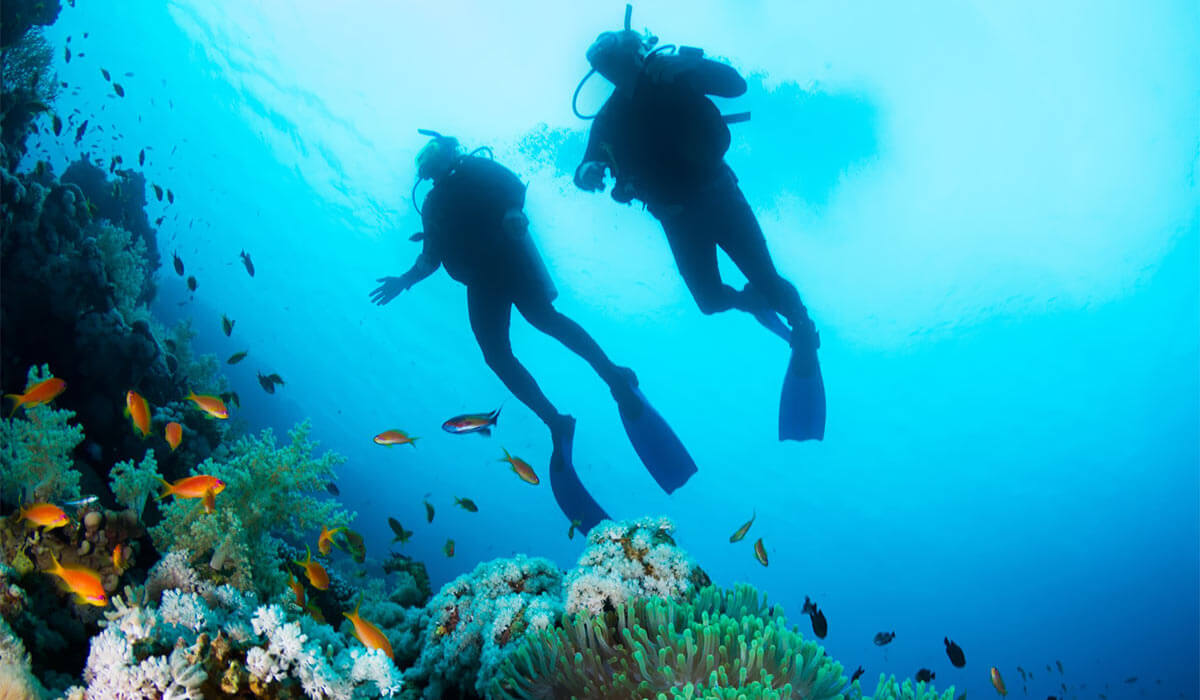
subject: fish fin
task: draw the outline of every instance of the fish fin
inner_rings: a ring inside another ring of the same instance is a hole
[[[157,497],[157,500],[162,500],[173,492],[173,488],[171,484],[165,480],[160,477],[156,476],[155,478],[162,483],[164,487],[164,491]]]
[[[21,395],[17,394],[4,394],[5,398],[12,399],[15,403],[11,413],[9,415],[10,418],[15,415],[15,414],[22,404],[22,399]]]
[[[489,437],[493,434],[490,428],[486,426],[477,431],[481,435],[485,437]]]

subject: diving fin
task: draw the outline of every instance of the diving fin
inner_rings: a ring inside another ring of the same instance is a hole
[[[820,344],[818,335],[809,322],[806,326],[798,327],[792,334],[792,351],[781,394],[779,418],[779,440],[823,440],[826,420],[826,402],[824,386],[816,351]]]
[[[631,393],[640,402],[640,406],[618,405],[623,425],[628,437],[639,457],[653,478],[666,493],[670,494],[683,485],[698,471],[697,466],[678,437],[663,418],[651,405],[637,387],[630,387]]]
[[[579,522],[575,529],[586,535],[589,530],[601,521],[610,517],[594,499],[580,481],[572,461],[573,425],[551,458],[549,479],[555,499],[565,516],[570,520]]]
[[[792,339],[792,334],[777,312],[771,308],[764,297],[751,283],[747,282],[736,298],[735,307],[749,313],[764,327],[790,344]]]

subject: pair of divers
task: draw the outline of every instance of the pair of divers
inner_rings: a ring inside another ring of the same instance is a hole
[[[734,68],[705,58],[699,49],[656,47],[657,38],[630,30],[631,6],[627,6],[623,31],[602,33],[586,52],[591,69],[579,85],[598,72],[616,88],[596,115],[591,129],[585,155],[574,176],[576,187],[591,192],[604,190],[606,173],[613,176],[612,199],[625,205],[637,198],[662,225],[676,264],[700,310],[706,315],[735,308],[746,312],[792,345],[782,392],[779,419],[779,440],[822,440],[825,426],[825,394],[817,357],[819,337],[795,288],[776,271],[757,221],[724,157],[731,139],[727,124],[747,115],[723,116],[708,96],[736,97],[746,92],[746,83]],[[420,182],[431,179],[433,186],[419,209],[424,231],[411,237],[424,245],[414,265],[399,277],[383,277],[370,298],[382,306],[441,267],[454,279],[466,285],[469,322],[487,364],[513,395],[533,411],[549,428],[553,446],[550,469],[551,487],[563,513],[585,532],[608,515],[582,486],[571,460],[576,419],[557,410],[512,351],[509,332],[513,306],[536,329],[554,338],[588,362],[610,389],[629,439],[651,475],[668,494],[684,484],[698,469],[679,439],[640,392],[634,371],[614,363],[580,325],[553,307],[557,292],[529,231],[529,221],[523,211],[526,187],[513,172],[494,161],[486,147],[467,154],[454,137],[421,129],[432,140],[418,153],[413,202]],[[740,291],[721,281],[716,253],[719,245],[748,279]]]

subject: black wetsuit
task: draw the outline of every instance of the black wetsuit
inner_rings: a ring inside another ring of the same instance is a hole
[[[467,285],[470,325],[487,363],[509,390],[552,428],[562,418],[523,365],[513,355],[509,335],[511,309],[514,304],[531,325],[558,340],[593,366],[610,386],[621,380],[620,371],[585,330],[552,306],[557,293],[527,230],[515,234],[505,231],[502,221],[506,212],[524,207],[525,187],[513,172],[488,159],[468,157],[461,159],[449,174],[438,180],[423,204],[422,215],[425,235],[423,254],[444,266],[451,277]]]
[[[594,120],[583,162],[593,161],[608,164],[617,179],[611,196],[621,202],[639,198],[663,225],[678,268],[701,311],[708,314],[735,308],[754,310],[753,298],[721,282],[716,255],[717,245],[726,252],[770,307],[794,324],[808,318],[795,288],[778,274],[769,254],[762,231],[738,184],[736,177],[723,159],[730,144],[730,133],[716,106],[705,95],[735,97],[746,92],[745,80],[730,66],[697,57],[650,55],[631,93],[614,92]]]

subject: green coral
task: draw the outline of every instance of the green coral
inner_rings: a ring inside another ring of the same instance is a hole
[[[215,498],[216,513],[206,514],[199,499],[177,499],[163,508],[164,520],[149,531],[158,550],[185,548],[191,551],[191,564],[205,558],[216,579],[247,591],[252,588],[268,597],[283,590],[286,580],[279,551],[285,537],[303,541],[311,539],[325,525],[349,523],[353,515],[325,495],[324,484],[335,478],[334,467],[345,459],[331,452],[314,459],[315,442],[309,439],[310,426],[306,421],[289,432],[291,443],[277,448],[272,430],[265,430],[260,437],[241,438],[231,449],[231,457],[222,462],[207,460],[194,469],[193,473],[212,475],[226,482],[225,490]]]
[[[954,694],[955,690],[953,686],[939,694],[930,683],[919,682],[915,683],[910,679],[906,679],[902,684],[896,681],[895,676],[885,677],[882,673],[873,700],[954,700]]]
[[[80,473],[73,468],[72,451],[84,438],[83,428],[69,423],[75,416],[74,412],[45,405],[24,407],[24,416],[0,419],[0,484],[20,486],[25,500],[38,502],[68,500],[78,498]],[[30,368],[27,387],[53,377],[46,366]]]
[[[149,313],[145,305],[141,301],[148,276],[148,266],[145,240],[128,231],[105,222],[91,224],[87,233],[95,239],[108,281],[113,286],[115,306],[127,323],[148,317]]]
[[[703,588],[692,600],[679,602],[655,598],[637,599],[601,616],[588,612],[564,616],[561,626],[526,638],[504,662],[488,694],[494,698],[524,698],[528,697],[637,699],[644,698],[689,698],[765,700],[829,700],[840,698],[846,683],[842,666],[826,655],[823,648],[787,627],[781,607],[769,608],[753,587],[743,585],[724,593],[714,587]]]
[[[140,519],[148,496],[155,491],[160,482],[156,459],[152,450],[147,450],[141,462],[135,465],[132,459],[115,464],[110,471],[110,481],[113,492],[118,502],[136,513]]]

